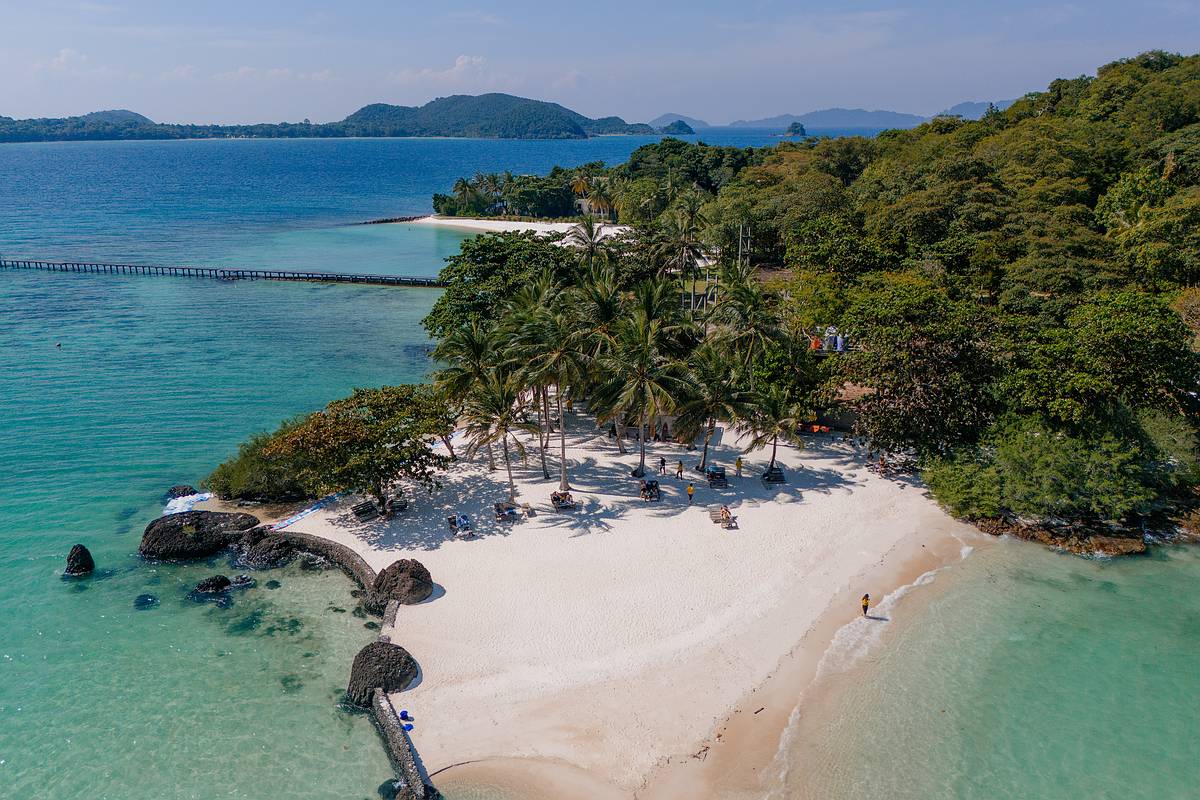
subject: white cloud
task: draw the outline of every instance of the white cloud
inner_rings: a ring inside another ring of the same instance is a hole
[[[57,55],[48,62],[48,69],[58,72],[78,71],[84,69],[87,61],[87,56],[71,48],[64,48],[59,50]]]
[[[455,60],[454,64],[447,69],[423,68],[406,68],[389,73],[388,78],[392,82],[407,85],[434,85],[442,87],[490,87],[500,82],[504,78],[488,70],[486,59],[481,56],[460,55]]]
[[[180,65],[161,73],[160,80],[185,80],[194,77],[196,73],[196,68],[192,65]]]

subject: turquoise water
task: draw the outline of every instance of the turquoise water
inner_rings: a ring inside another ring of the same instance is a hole
[[[159,513],[167,486],[197,481],[247,436],[362,386],[421,379],[427,369],[427,341],[418,323],[437,296],[431,290],[7,272],[0,273],[0,765],[1,798],[371,798],[390,768],[369,720],[339,708],[353,654],[375,635],[352,613],[351,582],[339,573],[267,572],[228,609],[192,604],[184,596],[200,578],[229,568],[219,560],[188,566],[149,566],[135,557],[141,530]],[[353,221],[428,212],[430,194],[477,170],[543,171],[555,163],[622,160],[646,139],[615,137],[578,142],[423,140],[128,142],[0,146],[0,255],[433,275],[464,238],[459,232],[402,225],[360,226]],[[96,578],[73,583],[60,580],[65,554],[76,541],[89,545],[100,567]],[[135,612],[133,599],[146,592],[158,596],[158,608]]]
[[[177,482],[195,482],[250,432],[272,427],[285,416],[312,409],[356,386],[419,379],[426,370],[425,346],[418,322],[435,297],[426,290],[50,274],[6,273],[0,285],[0,697],[0,798],[32,798],[369,798],[390,769],[369,720],[338,709],[353,654],[375,635],[352,614],[351,582],[341,574],[288,571],[258,574],[259,586],[240,595],[229,610],[191,603],[184,596],[197,579],[229,568],[219,560],[195,566],[148,566],[134,555],[143,526],[161,512],[163,489]],[[67,549],[78,540],[91,548],[102,574],[90,580],[66,583],[59,578]],[[135,612],[132,600],[144,592],[158,596],[159,608]],[[280,580],[279,590],[265,588],[268,579]]]
[[[1163,547],[1147,558],[1095,561],[1053,553],[1026,543],[1002,541],[975,554],[910,594],[887,613],[893,624],[863,664],[812,690],[785,761],[791,769],[775,797],[860,799],[1001,800],[1024,798],[1195,798],[1200,781],[1200,667],[1200,594],[1200,549]]]

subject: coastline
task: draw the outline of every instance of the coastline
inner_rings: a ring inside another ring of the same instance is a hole
[[[480,233],[499,232],[533,232],[542,236],[554,234],[567,234],[577,225],[573,222],[535,222],[482,218],[460,217],[446,217],[435,215],[429,215],[422,217],[389,224],[430,225]],[[603,223],[602,239],[629,231],[629,226]]]
[[[810,682],[830,640],[857,614],[857,599],[865,587],[877,598],[962,555],[964,537],[980,535],[942,513],[916,484],[879,479],[851,447],[822,440],[802,451],[781,448],[780,457],[794,482],[778,493],[759,488],[752,476],[766,464],[762,453],[752,454],[728,501],[739,517],[740,531],[722,532],[697,508],[688,508],[673,480],[664,478],[664,500],[655,506],[628,499],[612,480],[629,482],[624,466],[635,454],[618,457],[601,435],[569,436],[574,485],[584,503],[576,515],[564,519],[537,501],[549,490],[535,464],[516,470],[523,500],[534,502],[538,516],[507,527],[486,524],[491,502],[503,498],[502,481],[478,464],[457,464],[441,495],[415,498],[410,512],[389,524],[350,524],[345,508],[330,508],[289,528],[341,542],[378,570],[400,557],[416,557],[428,566],[443,593],[404,611],[402,625],[385,630],[421,662],[422,682],[394,698],[424,721],[411,736],[431,774],[448,786],[478,783],[517,787],[526,796],[532,784],[554,784],[556,797],[620,797],[760,796],[799,693]],[[480,536],[463,542],[445,534],[445,514],[468,511]],[[727,444],[713,448],[718,462],[730,463],[736,450]],[[676,447],[660,447],[671,460],[697,458]]]

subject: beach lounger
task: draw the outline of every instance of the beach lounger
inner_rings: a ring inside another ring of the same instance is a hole
[[[766,486],[781,484],[785,484],[787,481],[781,468],[777,466],[775,466],[765,472],[762,477],[762,483]]]
[[[508,521],[515,521],[518,517],[518,507],[510,503],[498,503],[493,504],[497,521],[503,522]]]
[[[366,501],[356,505],[351,508],[352,512],[357,519],[361,521],[365,521],[373,518],[379,515],[379,510],[373,501]]]
[[[711,522],[716,523],[721,523],[721,510],[722,506],[718,505],[716,506],[711,506],[707,509]]]
[[[728,486],[728,483],[724,467],[710,466],[705,470],[710,488],[724,488]]]
[[[571,497],[569,493],[552,492],[550,498],[552,505],[556,511],[568,510],[576,508],[576,503]]]
[[[457,534],[464,534],[471,532],[471,524],[469,518],[465,515],[453,515],[446,518],[447,522],[451,529]]]

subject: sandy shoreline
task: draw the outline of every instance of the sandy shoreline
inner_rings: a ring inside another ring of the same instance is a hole
[[[697,480],[697,507],[687,507],[683,483],[664,477],[661,503],[641,502],[627,470],[637,455],[618,456],[610,441],[579,416],[567,450],[580,507],[574,514],[555,514],[545,501],[555,481],[543,481],[536,454],[516,470],[522,501],[532,502],[539,515],[510,525],[491,521],[490,506],[505,496],[504,473],[489,473],[483,463],[456,465],[438,496],[417,496],[410,511],[390,523],[354,524],[343,506],[320,512],[290,528],[348,544],[378,570],[400,557],[416,557],[428,566],[440,588],[426,604],[402,608],[391,635],[422,664],[420,684],[392,698],[419,719],[413,739],[436,782],[553,787],[552,797],[761,797],[787,720],[833,635],[854,617],[863,590],[877,598],[956,558],[971,530],[944,515],[917,486],[877,478],[849,445],[822,440],[803,451],[780,448],[790,484],[769,491],[755,478],[767,461],[762,452],[747,457],[746,478],[732,478],[736,447],[725,441],[714,449],[714,459],[730,468],[731,489],[718,493]],[[472,515],[478,538],[452,541],[443,517],[458,510]],[[739,518],[740,530],[727,532],[709,522],[704,505],[725,501]],[[675,446],[654,445],[654,455],[691,465],[699,458]]]
[[[547,235],[555,233],[567,234],[577,225],[573,222],[532,222],[482,218],[448,217],[432,215],[408,222],[387,224],[430,225],[480,233],[489,232],[522,232],[531,231],[541,235]],[[602,233],[603,237],[616,235],[629,229],[629,226],[604,224]]]

